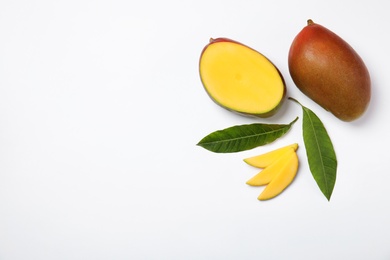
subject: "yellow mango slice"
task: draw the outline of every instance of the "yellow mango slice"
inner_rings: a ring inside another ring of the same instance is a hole
[[[285,159],[283,164],[281,164],[281,167],[277,173],[274,177],[261,193],[258,198],[260,200],[267,200],[275,197],[285,190],[291,183],[294,179],[296,175],[298,168],[299,163],[297,154],[295,152],[291,152]]]
[[[280,156],[274,160],[271,164],[257,174],[245,183],[251,186],[259,186],[266,185],[271,182],[271,181],[280,171],[285,165],[287,160],[291,157],[291,153],[295,153],[294,149],[290,147],[286,147],[289,149],[286,149],[285,153]]]
[[[294,144],[289,145],[260,155],[244,159],[244,163],[245,162],[250,165],[259,168],[265,168],[270,165],[284,154],[289,151],[290,148],[293,148],[295,152],[298,148],[298,144],[294,142]]]

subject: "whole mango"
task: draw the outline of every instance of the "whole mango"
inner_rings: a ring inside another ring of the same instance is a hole
[[[349,44],[340,37],[328,29],[308,19],[307,25],[299,33],[293,41],[289,51],[288,61],[289,71],[294,82],[299,89],[306,95],[318,104],[335,115],[339,119],[345,121],[352,121],[360,117],[366,110],[369,104],[371,96],[371,82],[369,72],[361,57],[357,53]]]

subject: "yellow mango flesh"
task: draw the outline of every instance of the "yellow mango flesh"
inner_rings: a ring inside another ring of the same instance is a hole
[[[284,150],[285,151],[282,155],[278,157],[268,166],[263,170],[261,171],[252,178],[245,183],[252,186],[260,186],[269,184],[272,180],[285,166],[287,160],[291,157],[291,153],[295,153],[294,149],[290,147],[286,147]]]
[[[258,198],[260,200],[267,200],[273,198],[278,195],[286,189],[291,183],[294,179],[296,175],[298,168],[298,163],[299,165],[297,154],[294,152],[290,152],[288,157],[284,159],[283,163],[281,163],[280,167],[274,177],[261,193]]]
[[[283,78],[276,67],[264,56],[260,53],[242,44],[231,40],[219,38],[210,42],[204,49],[201,56],[199,66],[200,74],[202,82],[209,96],[219,105],[229,110],[248,115],[252,115],[262,117],[267,117],[273,115],[283,100],[285,93],[285,86]]]
[[[292,148],[295,152],[296,151],[298,147],[298,143],[295,143],[290,145],[274,150],[267,153],[251,157],[244,159],[245,162],[250,165],[259,168],[265,168],[270,165],[275,161],[278,159]]]

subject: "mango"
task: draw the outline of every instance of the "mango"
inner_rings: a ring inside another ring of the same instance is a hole
[[[298,34],[294,39],[289,50],[288,59],[289,72],[295,84],[301,91],[315,102],[333,114],[338,118],[343,121],[349,122],[357,119],[362,116],[367,109],[371,98],[371,81],[369,72],[363,60],[349,44],[333,32],[323,26],[308,20],[307,25]]]
[[[267,200],[275,197],[284,191],[292,182],[297,174],[299,163],[298,157],[296,151],[298,149],[298,145],[299,144],[296,143],[280,148],[258,156],[252,157],[250,158],[260,158],[259,162],[265,159],[266,164],[261,163],[261,166],[265,165],[265,168],[258,173],[245,183],[251,186],[260,186],[267,185],[258,197],[259,200]]]
[[[254,167],[261,168],[265,168],[281,157],[281,156],[291,149],[288,148],[293,148],[294,151],[296,151],[298,147],[298,143],[293,143],[295,144],[288,145],[266,153],[259,155],[247,158],[244,159],[245,162],[250,165]]]
[[[295,150],[289,147],[285,149],[285,153],[281,154],[281,156],[277,157],[274,161],[261,171],[245,183],[251,186],[260,186],[269,184],[271,181],[279,172],[284,166],[286,162],[287,159],[291,157],[291,153],[294,153]]]
[[[290,152],[288,157],[285,159],[284,163],[281,167],[280,170],[273,178],[258,197],[259,200],[267,200],[271,199],[275,197],[284,191],[291,183],[294,179],[297,173],[299,163],[297,154],[294,152]]]
[[[261,53],[239,42],[226,38],[210,39],[208,44],[202,50],[199,62],[199,72],[202,84],[210,98],[217,104],[226,109],[246,116],[269,117],[275,114],[281,106],[284,100],[286,92],[286,88],[284,80],[281,74],[275,65]]]

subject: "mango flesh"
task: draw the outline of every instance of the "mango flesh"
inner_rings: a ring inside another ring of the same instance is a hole
[[[275,197],[284,191],[291,183],[294,179],[297,173],[299,164],[298,157],[296,151],[298,149],[298,145],[299,144],[296,143],[283,147],[258,156],[252,157],[250,158],[259,158],[265,162],[267,162],[263,164],[265,168],[253,177],[246,182],[249,186],[258,186],[267,185],[260,195],[258,197],[259,200],[267,200]]]
[[[369,72],[362,59],[348,43],[327,28],[308,20],[308,25],[302,29],[293,41],[289,51],[288,62],[289,70],[292,78],[297,87],[306,95],[325,109],[331,112],[338,118],[344,121],[352,121],[362,116],[366,110],[369,104],[371,96],[371,84]]]
[[[277,160],[284,154],[290,150],[289,148],[293,148],[294,151],[296,151],[298,147],[298,143],[293,143],[295,144],[288,145],[266,153],[244,159],[245,162],[250,165],[259,168],[265,168],[270,165]]]
[[[271,199],[275,197],[285,190],[291,183],[294,179],[296,175],[298,168],[298,158],[296,152],[290,152],[288,157],[282,162],[281,167],[277,173],[270,182],[261,193],[258,198],[260,200],[267,200]]]
[[[278,157],[276,157],[274,161],[263,170],[261,171],[245,183],[251,186],[260,186],[269,184],[272,180],[281,170],[285,165],[287,160],[291,157],[291,153],[295,152],[294,148],[288,147],[283,154],[282,154]]]
[[[212,40],[203,48],[199,63],[199,72],[202,83],[206,91],[212,100],[222,107],[229,110],[240,114],[261,117],[269,117],[275,114],[284,100],[286,89],[284,81],[280,73],[274,64],[262,54],[247,46],[235,41],[225,38],[210,39]]]

